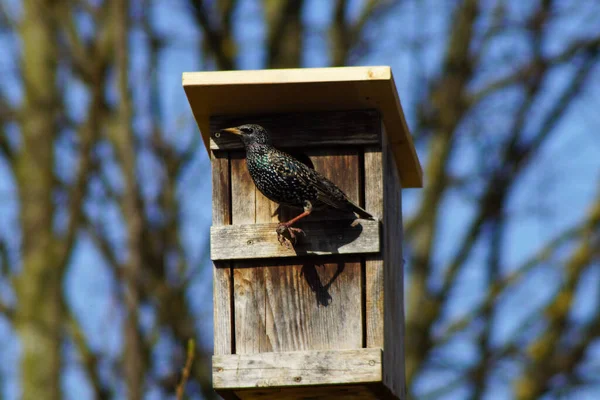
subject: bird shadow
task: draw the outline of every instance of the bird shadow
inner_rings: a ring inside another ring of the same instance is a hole
[[[317,267],[324,268],[326,266],[312,263],[306,263],[302,266],[301,273],[312,291],[315,295],[317,303],[317,306],[322,306],[326,307],[330,305],[333,300],[333,298],[329,292],[331,286],[343,271],[345,267],[345,263],[338,263],[336,271],[326,284],[324,284],[317,270]]]

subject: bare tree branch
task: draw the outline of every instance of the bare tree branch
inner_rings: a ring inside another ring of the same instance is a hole
[[[529,345],[527,352],[529,362],[524,371],[515,385],[516,394],[520,398],[535,398],[542,394],[548,381],[557,371],[555,367],[560,361],[562,357],[558,350],[558,343],[567,331],[567,319],[574,300],[576,288],[581,278],[582,273],[594,258],[595,251],[600,245],[600,189],[595,203],[590,209],[585,227],[583,239],[571,254],[565,265],[565,280],[560,290],[544,310],[544,315],[547,321],[548,325],[544,332]],[[584,350],[580,348],[573,355],[569,363],[572,367],[579,358],[578,354]]]
[[[473,28],[479,12],[479,5],[477,0],[466,0],[458,7],[454,21],[453,33],[450,37],[444,63],[444,71],[441,79],[431,96],[431,101],[439,116],[435,127],[437,135],[431,139],[429,156],[430,162],[425,170],[426,179],[428,183],[423,192],[422,202],[416,217],[419,221],[418,230],[410,222],[407,228],[407,234],[411,239],[414,251],[412,276],[408,291],[407,303],[407,340],[406,369],[407,383],[410,385],[420,363],[431,344],[428,332],[439,311],[439,303],[429,297],[427,291],[427,280],[431,266],[431,258],[435,235],[439,206],[448,184],[446,173],[447,165],[452,150],[453,134],[465,111],[462,100],[467,82],[471,71],[469,49],[473,36]]]
[[[267,55],[266,64],[268,68],[288,68],[300,65],[302,54],[302,41],[303,37],[301,19],[301,11],[304,4],[304,0],[286,0],[276,1],[268,0],[264,2],[265,17],[268,28],[267,49]]]
[[[215,58],[218,69],[228,70],[235,69],[235,54],[236,52],[232,35],[232,29],[231,24],[233,12],[238,0],[230,0],[224,3],[228,4],[222,9],[221,23],[219,27],[210,17],[210,13],[204,0],[191,0],[190,3],[194,11],[194,15],[206,38],[205,42],[210,50],[210,54]]]
[[[574,58],[586,53],[597,52],[600,48],[600,36],[593,38],[588,38],[574,41],[561,52],[555,55],[540,59],[534,60],[528,64],[521,67],[512,73],[503,77],[486,84],[486,86],[470,94],[467,100],[470,105],[475,105],[491,94],[495,93],[499,90],[519,83],[524,83],[540,72],[540,67],[548,68],[572,62]]]
[[[142,235],[143,221],[142,210],[140,209],[139,188],[136,176],[136,152],[131,124],[133,116],[133,105],[128,80],[129,72],[129,3],[125,0],[116,0],[114,4],[114,16],[115,42],[117,74],[117,86],[120,100],[115,129],[111,131],[110,138],[115,147],[120,163],[125,183],[123,197],[121,203],[121,209],[127,228],[127,240],[128,256],[124,265],[125,279],[125,303],[127,315],[124,328],[125,348],[123,359],[129,400],[141,400],[144,392],[145,365],[143,353],[143,341],[138,324],[138,319],[140,304],[139,284],[142,275],[141,244],[140,239]]]
[[[481,304],[467,315],[453,322],[445,328],[444,332],[437,337],[436,342],[437,345],[443,344],[452,338],[454,334],[463,330],[480,315],[492,309],[493,305],[501,298],[502,294],[522,280],[523,277],[534,268],[539,266],[551,259],[557,250],[566,243],[580,240],[585,230],[585,224],[579,224],[566,230],[547,242],[542,248],[503,279],[493,282]]]
[[[81,362],[89,381],[91,384],[96,399],[100,400],[112,398],[110,391],[102,384],[98,371],[99,357],[90,348],[82,328],[70,309],[68,323],[69,331],[74,343],[81,358]]]

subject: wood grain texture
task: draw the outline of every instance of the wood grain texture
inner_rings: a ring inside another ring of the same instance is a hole
[[[362,343],[360,297],[361,288],[360,273],[360,262],[347,259],[324,264],[309,262],[290,268],[283,266],[263,269],[265,276],[267,298],[266,315],[266,335],[273,351],[317,350],[336,349],[353,349],[360,348]]]
[[[231,307],[232,303],[231,271],[231,263],[219,261],[213,264],[213,291],[214,333],[214,354],[233,354],[233,339]],[[213,216],[212,220],[213,226],[221,226],[230,224],[231,218],[229,205],[231,200],[230,191],[229,154],[222,152],[216,152],[211,156],[212,172],[212,206]]]
[[[318,260],[301,263],[282,259],[241,262],[234,263],[235,338],[237,354],[250,354],[274,351],[281,351],[360,348],[362,344],[361,275],[359,257],[346,258],[334,262],[330,260],[324,263]],[[269,213],[277,207],[256,191],[241,160],[232,159],[232,183],[233,199],[232,218],[235,223],[271,222],[274,218]],[[313,149],[307,152],[316,169],[328,176],[353,199],[358,199],[359,163],[358,150],[331,150]],[[341,217],[335,213],[323,212],[307,217],[307,223],[323,225],[323,221]]]
[[[338,148],[334,149],[315,149],[307,152],[314,165],[314,168],[334,183],[352,200],[358,204],[360,200],[360,181],[359,150],[350,148]],[[378,120],[377,115],[373,115],[374,120]]]
[[[233,225],[252,224],[256,222],[256,191],[254,183],[248,171],[246,164],[245,156],[243,152],[232,152],[231,155],[231,220]]]
[[[402,251],[403,237],[401,184],[393,158],[394,156],[384,129],[383,128],[382,143],[382,150],[384,185],[383,191],[384,211],[384,244],[383,248],[384,268],[384,318],[385,322],[384,331],[384,384],[399,398],[405,398],[404,349],[404,285],[403,280],[404,264]]]
[[[210,118],[210,150],[234,150],[244,148],[242,143],[236,135],[226,134],[219,134],[221,129],[249,123],[255,123],[263,126],[269,130],[274,146],[281,149],[287,149],[298,147],[305,149],[311,147],[362,145],[377,144],[379,139],[376,133],[379,113],[374,110],[352,110],[348,111],[336,111],[301,113],[291,113],[267,115],[229,116],[214,116]]]
[[[304,235],[299,235],[297,242],[291,249],[279,243],[276,232],[277,223],[245,225],[215,226],[211,227],[211,260],[227,260],[293,257],[300,255],[355,254],[376,253],[380,252],[380,236],[379,221],[362,220],[355,227],[351,227],[351,219],[341,221],[330,221],[326,223],[318,221],[299,223],[295,226],[304,230]]]
[[[336,384],[374,383],[382,381],[382,354],[381,349],[357,349],[350,350],[307,351],[291,352],[277,352],[247,355],[222,355],[213,357],[213,385],[215,389],[230,389],[268,387],[285,387]]]
[[[365,310],[366,316],[365,320],[366,326],[366,347],[384,347],[384,271],[383,258],[381,254],[375,255],[369,255],[365,257],[365,288],[366,292],[365,297],[366,301]],[[373,215],[381,219],[384,213],[383,206],[383,179],[381,146],[365,147],[364,160],[365,181],[364,185],[365,195],[365,205]]]
[[[235,263],[235,268],[233,269],[234,291],[234,303],[236,354],[252,354],[265,352],[273,350],[264,332],[266,331],[266,316],[265,316],[267,300],[263,272],[261,268],[242,263]]]
[[[234,326],[236,349],[236,353],[249,354],[265,351],[265,337],[257,337],[255,341],[242,340],[255,332],[264,330],[264,315],[265,291],[261,272],[254,268],[246,268],[250,265],[244,261],[233,263],[234,301]],[[253,224],[256,220],[256,190],[246,166],[246,161],[242,152],[238,152],[231,155],[232,223],[237,225],[242,224]]]
[[[377,109],[381,114],[386,126],[389,130],[390,142],[395,155],[396,165],[405,187],[422,187],[422,170],[404,116],[390,67],[364,67],[283,69],[277,70],[204,72],[184,73],[182,81],[185,92],[207,148],[210,149],[210,130],[206,129],[211,115],[252,115],[269,113],[310,112],[340,110]]]
[[[244,354],[304,350],[346,349],[360,348],[362,344],[360,293],[361,289],[360,272],[360,262],[347,260],[322,264],[305,260],[304,264],[294,264],[282,265],[282,261],[276,261],[272,264],[261,262],[257,267],[254,263],[245,269],[239,268],[234,269],[235,297],[236,354]]]

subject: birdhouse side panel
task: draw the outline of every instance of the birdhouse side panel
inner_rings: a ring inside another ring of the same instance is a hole
[[[402,247],[403,243],[402,201],[400,178],[395,164],[393,151],[383,128],[382,142],[384,191],[383,189],[384,212],[383,224],[384,230],[383,256],[384,260],[384,354],[383,358],[384,384],[399,398],[405,398],[404,341],[405,336],[404,321],[404,264]]]

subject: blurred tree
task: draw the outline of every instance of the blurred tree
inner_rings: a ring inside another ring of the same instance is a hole
[[[395,68],[402,98],[425,169],[425,188],[420,194],[407,194],[410,211],[407,220],[406,374],[412,396],[423,398],[480,398],[493,393],[521,399],[548,398],[590,387],[599,396],[600,264],[600,186],[597,154],[579,173],[552,173],[572,166],[549,151],[577,129],[591,132],[563,152],[582,155],[584,139],[596,144],[600,121],[589,107],[597,107],[600,48],[600,5],[595,2],[523,1],[460,1],[378,0],[317,2],[308,0],[132,2],[124,0],[86,1],[25,0],[0,4],[0,41],[19,63],[8,67],[7,79],[0,87],[0,167],[18,195],[18,224],[0,224],[0,319],[13,326],[20,349],[19,388],[24,399],[57,399],[76,390],[91,390],[94,398],[140,398],[149,393],[173,394],[184,363],[187,338],[199,338],[187,393],[211,398],[209,349],[192,300],[209,294],[193,292],[192,281],[199,273],[198,259],[187,250],[184,238],[186,189],[178,189],[188,169],[207,178],[196,166],[206,153],[198,148],[198,134],[190,142],[182,135],[174,139],[165,114],[174,111],[164,102],[165,74],[158,68],[169,60],[168,50],[194,47],[188,33],[166,32],[163,26],[176,24],[173,9],[197,31],[202,69],[231,69],[253,67],[292,67],[308,65],[394,64],[407,59],[408,70]],[[109,301],[116,312],[117,350],[103,347],[65,286],[66,275],[77,267],[77,247],[91,242],[93,257],[107,269],[114,285]],[[530,187],[533,175],[548,176],[567,193],[564,202],[544,202],[545,215],[535,202],[556,192]],[[548,215],[565,216],[535,240],[523,225],[530,215],[543,220]],[[65,374],[75,364],[83,373],[75,383],[65,384]],[[567,185],[577,175],[589,177],[579,186]],[[193,123],[189,124],[177,130],[193,132]],[[595,194],[581,187],[598,186]]]
[[[55,183],[52,173],[54,162],[53,141],[59,129],[60,97],[56,84],[59,53],[55,40],[57,29],[56,19],[46,17],[52,2],[25,1],[24,6],[24,17],[20,29],[23,45],[21,69],[25,90],[23,104],[20,113],[22,138],[21,147],[14,155],[9,151],[19,192],[23,238],[22,247],[22,272],[15,280],[17,304],[14,317],[15,327],[21,340],[22,351],[21,356],[23,394],[25,398],[60,399],[61,329],[63,318],[61,294],[61,282],[66,265],[66,255],[71,244],[62,237],[54,237],[52,216],[54,212],[53,195]]]

